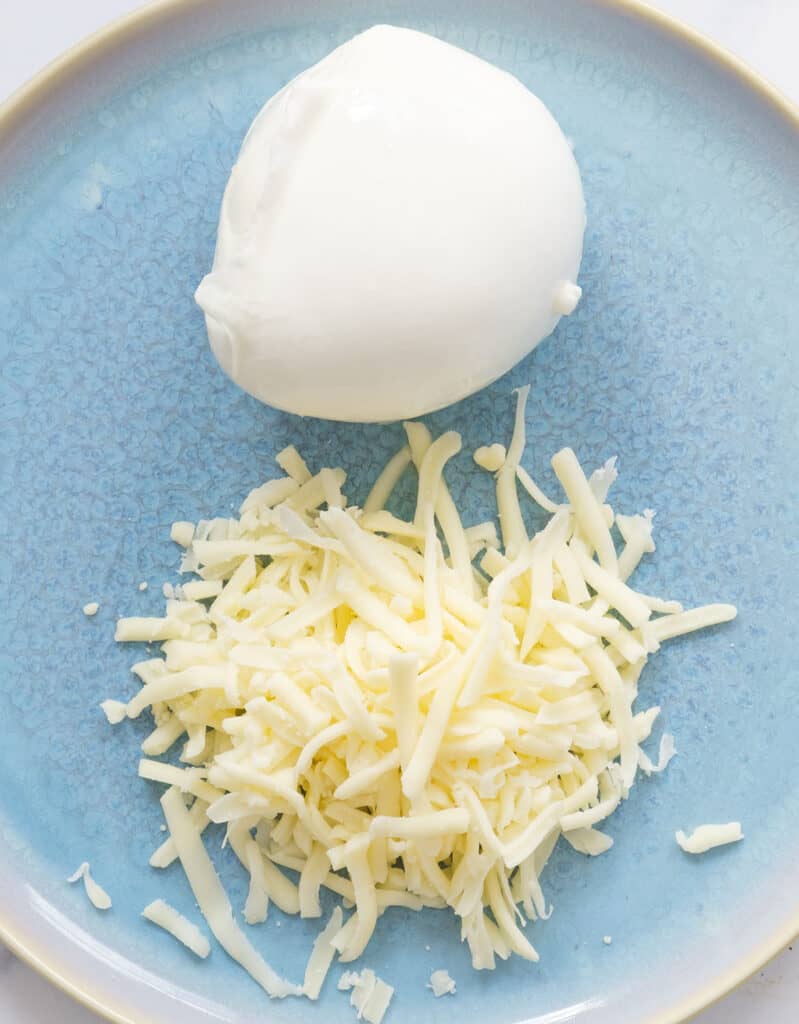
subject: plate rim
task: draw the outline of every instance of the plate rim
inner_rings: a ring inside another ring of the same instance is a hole
[[[189,13],[196,0],[151,0],[144,5],[114,19],[69,47],[0,103],[0,148],[18,126],[65,81],[92,65],[96,59],[111,54],[140,32],[153,28],[184,11]],[[799,105],[740,57],[699,30],[643,0],[583,0],[587,5],[623,14],[650,28],[670,36],[738,78],[742,84],[758,95],[799,135]],[[668,1009],[648,1018],[641,1024],[682,1024],[725,997],[778,955],[799,936],[799,910],[798,906],[782,926],[757,948]],[[95,996],[83,982],[63,971],[40,949],[27,942],[0,909],[0,939],[12,953],[62,991],[93,1012],[116,1024],[141,1024],[121,1004],[113,1005],[106,999]]]

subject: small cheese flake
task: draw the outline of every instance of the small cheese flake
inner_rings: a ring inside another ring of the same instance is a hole
[[[304,460],[294,445],[289,445],[276,455],[276,462],[290,478],[300,485],[307,483],[311,478],[311,474]]]
[[[110,909],[112,905],[112,900],[105,890],[92,878],[90,871],[90,866],[88,862],[83,862],[79,867],[66,881],[71,884],[83,880],[84,889],[88,898],[95,908],[102,911]]]
[[[142,916],[171,934],[196,955],[204,960],[210,953],[211,949],[209,941],[199,928],[162,899],[156,899],[143,909]]]
[[[138,584],[138,590],[142,592],[146,591],[147,590],[149,585],[147,581],[146,580],[142,581]]]
[[[172,618],[129,617],[118,619],[114,638],[118,641],[129,642],[135,641],[152,642],[172,639],[187,638],[191,632],[188,624],[176,617]]]
[[[88,617],[92,617],[97,614],[100,606],[98,602],[89,602],[83,606],[82,610],[84,615]]]
[[[426,987],[431,989],[435,997],[438,998],[448,994],[456,995],[456,984],[447,971],[443,969],[433,970],[430,976],[430,979]]]
[[[603,938],[603,943],[608,946],[612,944],[612,937],[609,935],[605,935]]]
[[[658,760],[655,765],[643,750],[639,750],[639,767],[648,775],[663,772],[677,753],[674,736],[668,733],[664,733],[661,738],[659,746]]]
[[[598,827],[628,796],[640,772],[661,772],[675,752],[672,737],[663,735],[656,765],[642,749],[660,708],[636,705],[646,658],[672,637],[732,619],[736,609],[722,603],[684,610],[679,603],[637,592],[630,580],[641,559],[653,553],[652,512],[620,517],[607,500],[617,473],[614,459],[587,476],[571,448],[551,460],[565,495],[560,503],[546,496],[523,469],[526,388],[521,388],[510,443],[481,449],[476,461],[495,467],[500,534],[490,520],[464,526],[446,479],[448,462],[461,450],[461,437],[450,431],[435,439],[421,422],[404,424],[408,443],[385,465],[362,510],[345,502],[343,468],[311,469],[291,445],[278,458],[287,475],[251,490],[236,517],[176,525],[173,536],[191,546],[181,565],[199,577],[167,590],[164,617],[119,619],[117,640],[162,643],[161,653],[132,666],[142,686],[126,705],[107,701],[108,717],[153,712],[155,728],[142,744],[141,777],[171,787],[163,799],[171,834],[150,859],[160,869],[179,857],[212,932],[271,995],[317,995],[336,950],[347,963],[363,954],[386,907],[447,909],[456,914],[475,969],[493,969],[498,957],[539,958],[522,926],[552,913],[542,891],[541,875],[559,836],[588,857],[609,851],[613,840]],[[278,978],[241,933],[199,836],[210,821],[226,825],[226,840],[250,877],[243,919],[256,925],[274,902],[285,913],[320,918],[325,887],[354,910],[345,923],[339,909],[316,940],[302,988]],[[363,1019],[379,1019],[392,991],[369,971],[344,975]],[[393,490],[406,470],[418,476],[415,513],[406,521],[385,509]],[[523,491],[552,517],[531,537],[520,500]],[[152,760],[178,744],[183,766]],[[615,550],[616,525],[624,545]]]
[[[170,532],[170,539],[187,550],[192,544],[195,533],[195,529],[194,524],[184,521],[178,521],[172,524]]]
[[[588,856],[598,856],[610,849],[613,845],[613,839],[606,834],[591,827],[583,827],[570,830],[563,833],[565,839],[575,850]]]
[[[127,704],[118,700],[108,699],[99,704],[104,713],[108,722],[113,725],[118,724],[127,717]]]
[[[341,991],[350,991],[350,1003],[356,1009],[358,1021],[362,1019],[371,1024],[380,1024],[387,1010],[394,993],[394,988],[383,981],[370,969],[366,968],[360,972],[346,972],[340,977],[337,988]]]
[[[699,826],[689,835],[679,829],[674,835],[678,844],[684,852],[695,855],[702,854],[716,847],[737,842],[744,838],[740,822],[735,821],[724,824],[707,824]]]
[[[507,452],[504,446],[498,443],[487,446],[482,446],[475,450],[473,457],[475,464],[489,472],[497,472],[503,465],[506,459]]]
[[[182,585],[181,590],[184,600],[191,602],[197,602],[212,599],[217,597],[221,594],[223,587],[222,581],[217,580],[199,580],[188,582]]]

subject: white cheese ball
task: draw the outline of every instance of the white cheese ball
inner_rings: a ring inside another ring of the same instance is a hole
[[[413,30],[379,25],[351,39],[288,84],[263,107],[248,132],[224,194],[213,268],[197,288],[196,299],[205,314],[211,346],[221,366],[241,387],[265,403],[296,414],[348,421],[388,421],[417,416],[457,401],[498,378],[537,345],[575,305],[586,213],[579,172],[568,142],[544,105],[514,77],[455,47]]]

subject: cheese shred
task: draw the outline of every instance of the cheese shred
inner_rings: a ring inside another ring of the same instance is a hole
[[[86,894],[89,900],[96,909],[103,911],[110,909],[112,905],[112,900],[108,894],[93,878],[90,871],[90,866],[88,862],[83,862],[79,867],[66,881],[71,884],[82,880]]]
[[[170,834],[185,873],[201,911],[216,939],[231,958],[237,961],[273,999],[302,994],[302,988],[283,979],[268,965],[249,942],[234,920],[231,905],[202,842],[199,831],[193,822],[178,790],[170,787],[162,796],[161,804]]]
[[[142,912],[142,916],[171,934],[196,955],[204,959],[210,954],[211,948],[208,939],[195,925],[162,899],[157,899],[145,907]]]
[[[743,840],[743,834],[740,823],[736,821],[723,824],[708,824],[697,827],[689,836],[681,830],[676,831],[675,837],[678,844],[684,852],[695,855],[704,853],[716,847],[736,842]]]

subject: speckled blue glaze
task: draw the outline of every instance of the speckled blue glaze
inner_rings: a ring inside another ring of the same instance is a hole
[[[156,875],[146,863],[161,838],[157,786],[134,778],[145,720],[110,729],[97,706],[101,698],[133,694],[132,651],[114,646],[115,617],[159,612],[161,581],[178,579],[169,523],[230,512],[252,486],[275,474],[274,452],[295,441],[313,467],[343,461],[350,472],[346,492],[356,502],[401,440],[400,426],[333,425],[274,412],[238,390],[215,365],[192,293],[212,257],[219,200],[243,134],[260,105],[284,82],[359,29],[381,19],[426,29],[509,69],[543,98],[572,139],[583,176],[589,214],[579,310],[513,372],[475,397],[429,418],[431,428],[457,427],[466,443],[448,478],[468,522],[494,511],[490,482],[469,460],[472,448],[510,435],[513,387],[531,380],[526,466],[552,490],[549,455],[569,443],[589,468],[618,452],[621,472],[614,500],[624,512],[656,507],[657,552],[640,574],[644,587],[689,603],[720,599],[738,603],[741,617],[732,626],[676,642],[653,659],[641,682],[641,705],[663,704],[662,724],[676,734],[679,756],[663,777],[644,780],[607,826],[616,846],[593,862],[559,848],[545,876],[554,916],[531,930],[541,964],[511,960],[492,974],[474,974],[450,916],[387,912],[363,961],[398,989],[388,1021],[464,1022],[580,1021],[622,1024],[663,1012],[754,948],[798,909],[799,792],[795,784],[799,519],[796,325],[799,321],[799,141],[789,122],[734,76],[685,43],[638,20],[588,3],[434,3],[424,16],[399,3],[280,7],[233,1],[196,5],[191,28],[183,16],[78,73],[0,148],[0,371],[2,578],[0,665],[0,889],[6,918],[73,969],[110,1006],[156,996],[151,1019],[349,1022],[354,1013],[331,979],[318,1006],[296,1001],[271,1004],[218,947],[203,965],[137,915],[159,894],[196,919],[191,895],[178,867]],[[275,910],[252,939],[279,970],[298,980],[318,923],[288,920]],[[746,841],[694,861],[672,841],[675,828],[740,817]],[[113,911],[100,916],[64,878],[85,858],[114,898]],[[209,842],[237,908],[243,904],[244,876],[213,830]],[[433,999],[424,982],[441,966],[458,981],[457,1001]],[[93,620],[80,614],[89,599],[101,604]]]

